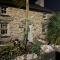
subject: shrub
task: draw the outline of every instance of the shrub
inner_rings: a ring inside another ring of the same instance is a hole
[[[11,50],[12,51],[14,47],[15,46],[13,46],[9,44],[9,46],[7,43],[7,45],[0,47],[1,48],[0,53],[0,60],[5,60],[3,59],[7,60],[11,58],[12,54]]]
[[[48,24],[48,28],[47,26],[48,29],[47,31],[47,35],[48,41],[52,44],[60,44],[60,13],[58,12],[57,11],[56,15],[52,16],[49,20],[50,20]]]
[[[41,45],[40,44],[37,40],[33,45],[32,48],[32,53],[34,53],[38,55],[40,54]]]

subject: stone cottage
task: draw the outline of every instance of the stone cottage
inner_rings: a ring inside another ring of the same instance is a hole
[[[24,26],[25,22],[25,20],[24,22],[25,18],[25,10],[26,9],[22,8],[21,9],[12,4],[12,5],[5,3],[0,3],[0,41],[8,41],[16,39],[23,40],[24,38],[24,28],[25,24]],[[44,40],[46,36],[45,33],[47,30],[46,28],[47,22],[49,18],[52,14],[52,12],[48,10],[47,10],[40,6],[36,4],[34,5],[30,5],[29,18],[29,24],[32,25],[32,32],[31,30],[32,34],[33,40],[36,39],[36,40],[40,39]]]

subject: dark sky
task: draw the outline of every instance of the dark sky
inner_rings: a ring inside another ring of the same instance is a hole
[[[46,9],[57,11],[60,11],[60,0],[44,0],[44,5]],[[30,4],[34,4],[37,0],[29,0],[30,2]]]
[[[29,0],[30,4],[36,4],[34,3],[38,0]]]
[[[52,10],[59,11],[60,11],[60,0],[45,0],[45,4],[44,2],[45,6],[45,8]]]

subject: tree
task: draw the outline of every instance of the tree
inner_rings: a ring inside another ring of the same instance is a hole
[[[28,37],[28,32],[29,28],[28,30],[29,26],[28,21],[29,23],[28,19],[29,21],[28,17],[29,11],[29,0],[26,0],[26,11],[25,15],[26,13],[25,24],[24,34],[24,38],[25,50],[27,49],[27,45]]]
[[[60,12],[55,12],[57,13],[48,20],[50,20],[48,24],[47,36],[48,40],[51,44],[60,44]]]
[[[19,7],[25,6],[26,2],[25,0],[11,0],[15,2],[14,4]]]
[[[8,4],[12,4],[20,8],[20,7],[25,6],[25,0],[0,0],[0,2],[7,3]]]

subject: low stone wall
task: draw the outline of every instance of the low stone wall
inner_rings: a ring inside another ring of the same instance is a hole
[[[15,60],[55,60],[55,51],[53,47],[49,45],[42,45],[41,48],[40,52],[40,56],[39,56],[36,54],[29,54],[16,57]]]
[[[55,52],[51,52],[49,53],[45,53],[41,55],[41,60],[55,60]]]
[[[32,60],[37,59],[38,55],[37,57],[37,54],[28,54],[26,55],[18,56],[13,60]]]
[[[24,55],[16,57],[14,60],[38,60],[38,58],[37,54],[27,54],[25,57]],[[39,60],[55,60],[55,52],[50,52],[52,53],[47,53],[41,54],[41,57],[40,55]]]

